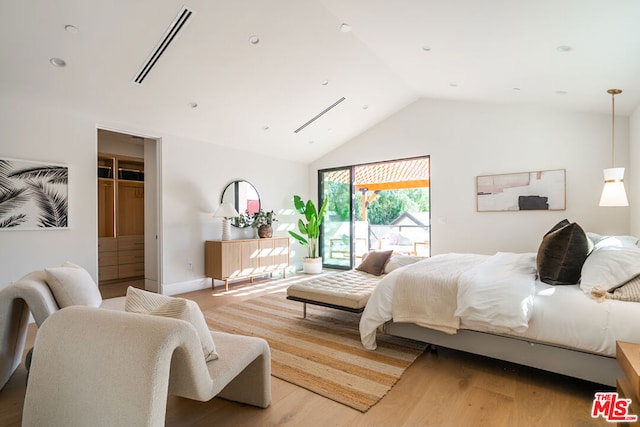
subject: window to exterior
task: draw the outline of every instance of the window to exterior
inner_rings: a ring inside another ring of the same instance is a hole
[[[319,193],[322,197],[328,197],[327,215],[322,226],[321,250],[324,266],[336,268],[351,268],[359,263],[364,253],[370,250],[392,250],[396,253],[425,256],[430,255],[430,157],[422,157],[320,170],[319,175]]]

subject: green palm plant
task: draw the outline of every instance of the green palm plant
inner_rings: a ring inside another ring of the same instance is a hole
[[[309,200],[305,203],[299,195],[294,195],[294,205],[297,212],[305,216],[306,222],[301,219],[298,220],[298,229],[300,234],[293,231],[289,231],[290,235],[296,239],[300,243],[308,248],[308,258],[318,258],[318,240],[320,232],[320,227],[326,212],[328,199],[326,196],[318,212],[313,202]]]

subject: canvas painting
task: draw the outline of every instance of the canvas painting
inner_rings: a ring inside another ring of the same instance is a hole
[[[0,159],[0,230],[35,230],[68,228],[68,166],[24,160],[10,159]]]
[[[480,176],[476,177],[477,199],[477,208],[478,212],[495,211],[549,210],[566,210],[565,183],[565,169],[538,171],[508,174]]]

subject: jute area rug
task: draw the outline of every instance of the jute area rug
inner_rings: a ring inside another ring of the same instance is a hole
[[[405,371],[426,348],[425,344],[391,336],[378,336],[378,350],[369,352],[362,347],[358,328],[360,315],[327,308],[307,305],[307,319],[302,318],[302,304],[287,300],[285,292],[280,291],[240,303],[211,309],[204,312],[208,324],[213,329],[231,333],[262,337],[268,341],[272,355],[272,375],[360,411],[365,412],[379,401],[393,386]]]

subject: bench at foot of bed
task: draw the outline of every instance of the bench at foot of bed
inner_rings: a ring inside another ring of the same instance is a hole
[[[287,299],[303,303],[303,315],[306,319],[306,304],[312,304],[360,314],[364,309],[373,290],[382,277],[356,270],[349,270],[342,272],[324,275],[289,286],[287,290]]]

